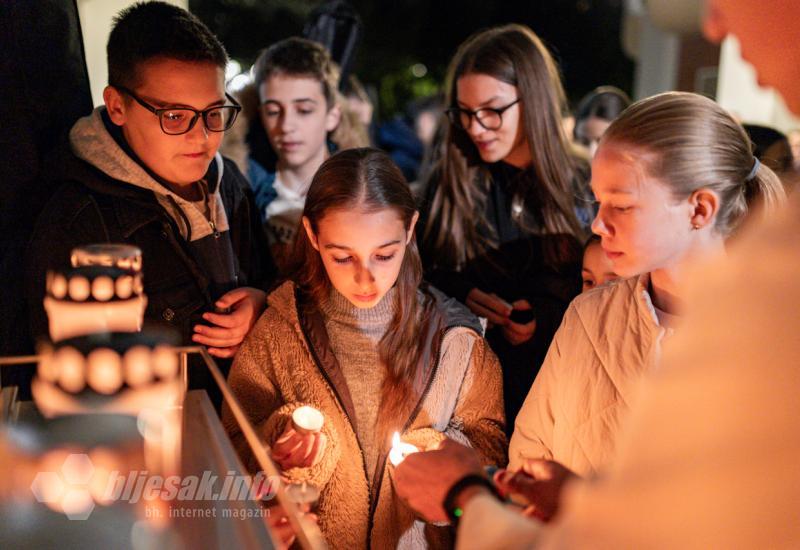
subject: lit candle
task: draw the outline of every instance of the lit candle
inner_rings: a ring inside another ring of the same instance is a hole
[[[296,431],[302,434],[308,434],[320,432],[324,423],[324,416],[320,411],[313,407],[307,405],[296,408],[292,415],[292,422]]]
[[[392,442],[393,442],[389,457],[390,460],[393,466],[398,466],[405,458],[407,455],[420,451],[417,447],[411,444],[402,441],[398,432],[395,432]]]

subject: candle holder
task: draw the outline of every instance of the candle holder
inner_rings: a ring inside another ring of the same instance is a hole
[[[63,340],[54,344],[41,344],[39,351],[37,373],[31,388],[35,403],[46,417],[94,412],[110,412],[137,415],[147,408],[160,408],[180,400],[182,391],[178,354],[172,346],[176,343],[175,338],[161,333],[102,333]]]
[[[114,267],[126,271],[130,271],[134,273],[140,273],[142,268],[142,252],[138,247],[125,244],[114,244],[100,243],[86,245],[74,248],[71,252],[71,263],[72,267],[89,266],[97,266]]]
[[[287,498],[292,502],[299,506],[305,513],[313,510],[320,496],[320,490],[314,485],[304,482],[287,484],[284,490]]]
[[[147,303],[143,290],[141,273],[122,270],[115,267],[93,266],[82,266],[48,272],[46,282],[46,294],[44,300],[44,306],[48,316],[50,337],[55,342],[69,338],[100,332],[136,332],[142,329],[144,311]]]

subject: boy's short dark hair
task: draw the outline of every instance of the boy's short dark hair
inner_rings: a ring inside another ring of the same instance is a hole
[[[114,19],[114,24],[107,46],[108,79],[110,85],[134,88],[139,85],[139,67],[141,63],[157,57],[168,58],[191,62],[210,62],[224,69],[228,61],[228,57],[223,45],[204,23],[190,13],[174,5],[156,1],[137,3],[121,11]]]
[[[253,71],[255,85],[260,86],[266,79],[275,74],[280,74],[301,77],[309,77],[319,81],[322,86],[324,96],[329,107],[335,105],[340,71],[327,50],[322,44],[301,37],[292,37],[276,43],[261,52],[254,65]]]

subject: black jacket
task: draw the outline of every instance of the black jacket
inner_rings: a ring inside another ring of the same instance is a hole
[[[193,257],[190,248],[172,218],[157,201],[153,192],[113,179],[98,169],[70,154],[65,163],[61,186],[45,207],[37,222],[26,259],[28,289],[27,293],[32,334],[36,337],[47,334],[47,320],[42,304],[45,288],[45,273],[50,268],[68,266],[71,250],[76,246],[93,243],[125,243],[134,245],[142,249],[144,288],[148,300],[145,316],[145,322],[170,326],[177,330],[185,344],[191,344],[192,327],[201,320],[202,313],[213,309],[213,303],[220,296],[212,296],[210,279]],[[220,191],[230,227],[230,236],[235,258],[238,286],[251,286],[267,290],[274,271],[248,184],[233,162],[225,159]]]
[[[488,227],[478,228],[483,234],[496,242],[496,246],[488,249],[484,254],[469,261],[461,270],[449,269],[437,264],[436,254],[424,241],[426,226],[439,221],[430,217],[430,207],[438,187],[437,180],[433,179],[420,208],[421,218],[417,234],[419,239],[426,279],[447,294],[463,302],[471,290],[476,288],[488,293],[493,293],[510,303],[522,298],[530,303],[537,322],[535,333],[529,341],[515,347],[506,341],[499,326],[487,331],[487,339],[500,360],[504,378],[504,393],[508,431],[513,430],[514,420],[543,361],[553,337],[570,302],[580,292],[582,247],[579,241],[571,235],[551,234],[531,234],[523,231],[512,216],[513,178],[528,175],[502,162],[491,166],[492,181],[486,197],[484,216]],[[536,220],[535,212],[530,215]]]

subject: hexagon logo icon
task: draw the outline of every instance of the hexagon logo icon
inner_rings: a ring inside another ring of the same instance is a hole
[[[89,455],[73,453],[66,456],[58,471],[45,471],[37,473],[31,485],[31,490],[37,501],[46,505],[53,510],[64,513],[71,520],[84,520],[88,518],[95,507],[95,503],[89,489],[95,470]]]

